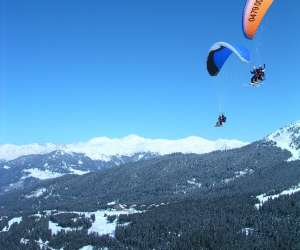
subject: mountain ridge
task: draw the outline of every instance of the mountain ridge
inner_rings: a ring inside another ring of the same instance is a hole
[[[279,129],[265,138],[265,140],[274,143],[274,145],[282,149],[282,150],[286,150],[290,152],[292,156],[287,160],[290,161],[299,160],[300,158],[300,120],[299,120]]]
[[[0,159],[8,161],[8,160],[12,160],[22,156],[34,154],[46,154],[55,151],[63,151],[67,153],[82,153],[94,160],[110,161],[112,156],[131,156],[137,153],[152,153],[162,155],[174,153],[196,153],[198,154],[207,153],[218,150],[237,148],[248,144],[249,143],[233,139],[224,139],[210,140],[195,136],[190,136],[185,138],[172,140],[170,139],[151,139],[142,137],[135,135],[130,135],[120,138],[96,137],[86,142],[82,142],[70,144],[56,144],[50,143],[40,144],[36,143],[25,145],[4,144],[0,146]]]

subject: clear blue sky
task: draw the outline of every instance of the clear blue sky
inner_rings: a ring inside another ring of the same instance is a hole
[[[85,140],[98,136],[118,137],[133,134],[155,138],[178,138],[195,135],[211,139],[220,138],[233,138],[250,141],[256,140],[289,122],[300,119],[300,94],[299,71],[300,43],[299,20],[300,1],[291,0],[275,1],[254,41],[248,41],[243,36],[241,28],[241,17],[244,1],[155,0],[149,1],[132,0],[90,1],[76,0],[69,1],[55,0],[1,0],[0,79],[0,143],[18,143],[45,142],[66,143]],[[237,58],[232,57],[224,67],[222,73],[216,78],[209,77],[206,71],[206,58],[209,47],[217,40],[243,44],[251,50],[256,63],[267,63],[267,80],[263,87],[255,89],[244,86],[248,83],[250,66],[239,62]],[[213,128],[216,117],[222,109],[228,116],[228,124],[222,129]]]

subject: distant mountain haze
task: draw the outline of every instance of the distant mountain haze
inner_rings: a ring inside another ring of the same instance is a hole
[[[58,150],[70,153],[82,153],[94,160],[110,161],[111,156],[119,155],[124,156],[131,156],[137,153],[144,152],[149,152],[163,155],[180,152],[181,153],[193,153],[200,154],[220,150],[237,148],[247,144],[248,143],[237,140],[229,140],[225,139],[213,140],[209,140],[199,137],[193,136],[177,140],[155,139],[144,138],[136,135],[130,135],[122,138],[117,138],[99,137],[92,139],[87,142],[83,142],[71,144],[59,145],[51,143],[43,144],[16,145],[8,144],[0,145],[0,159],[11,160],[15,159],[21,156],[33,154],[46,154]]]

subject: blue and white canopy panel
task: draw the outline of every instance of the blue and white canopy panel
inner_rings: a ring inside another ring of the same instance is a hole
[[[221,70],[224,64],[232,53],[234,53],[242,62],[249,63],[250,59],[250,53],[248,49],[240,45],[236,45],[234,46],[228,43],[224,42],[216,42],[209,51],[209,53],[207,59],[207,69],[210,75],[213,76],[217,76],[218,74]]]

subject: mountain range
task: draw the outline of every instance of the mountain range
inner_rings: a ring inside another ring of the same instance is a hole
[[[22,156],[15,159],[2,161],[0,165],[1,177],[7,171],[14,171],[2,178],[2,193],[0,197],[0,246],[12,249],[79,249],[299,249],[300,243],[300,163],[299,159],[300,145],[300,122],[296,122],[278,130],[262,139],[252,143],[242,143],[234,148],[224,147],[195,153],[197,144],[192,144],[186,152],[187,145],[181,152],[174,146],[167,151],[129,150],[123,155],[109,155],[110,159],[105,161],[89,157],[87,153],[69,152],[65,150],[57,150],[48,153]]]
[[[100,137],[92,139],[87,142],[83,142],[63,145],[50,143],[42,144],[17,145],[9,144],[0,145],[0,159],[8,161],[15,159],[21,156],[41,154],[46,154],[55,151],[61,151],[67,153],[76,153],[83,154],[93,160],[110,161],[112,156],[132,156],[135,154],[143,152],[147,152],[160,155],[164,155],[178,152],[185,153],[195,153],[199,154],[206,153],[218,150],[230,149],[240,147],[247,144],[247,143],[237,140],[220,139],[215,141],[193,136],[182,139],[175,140],[159,139],[149,139],[134,135],[130,135],[123,138],[116,138]]]
[[[68,174],[80,175],[106,168],[117,166],[123,164],[151,158],[177,152],[186,153],[203,153],[240,147],[247,144],[237,140],[220,140],[212,141],[197,137],[190,137],[183,139],[175,140],[153,139],[146,139],[135,135],[131,135],[120,139],[112,139],[104,137],[95,138],[85,143],[81,143],[64,145],[57,145],[49,143],[45,144],[16,145],[8,144],[0,146],[0,156],[2,159],[0,162],[0,193],[35,183],[40,180],[56,178]]]

